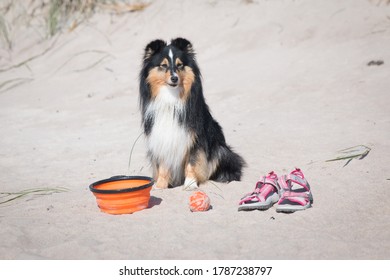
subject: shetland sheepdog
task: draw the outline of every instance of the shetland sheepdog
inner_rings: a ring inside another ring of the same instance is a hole
[[[195,59],[195,55],[192,45],[188,40],[181,38],[176,38],[168,44],[162,40],[154,40],[147,45],[144,52],[142,68],[140,75],[140,107],[142,115],[142,124],[147,144],[148,156],[152,165],[155,182],[155,188],[165,188],[183,185],[184,189],[196,189],[198,185],[208,180],[221,182],[240,181],[242,174],[242,169],[245,164],[243,158],[233,151],[226,143],[222,128],[212,116],[207,105],[203,94],[200,70]]]

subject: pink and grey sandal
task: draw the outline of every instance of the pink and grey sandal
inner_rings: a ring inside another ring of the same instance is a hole
[[[276,207],[276,211],[279,212],[291,213],[300,210],[304,210],[310,207],[313,203],[313,197],[310,188],[309,184],[305,178],[303,172],[298,168],[297,168],[288,175],[281,176],[279,179],[281,190],[281,196],[278,202]]]
[[[259,181],[257,183],[254,191],[244,196],[239,203],[238,211],[247,210],[266,210],[268,209],[279,200],[279,194],[280,188],[278,182],[278,176],[272,171],[266,176],[265,176]]]

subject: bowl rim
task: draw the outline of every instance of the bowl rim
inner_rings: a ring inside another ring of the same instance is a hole
[[[153,178],[145,176],[132,176],[121,175],[117,176],[114,176],[107,179],[100,180],[93,183],[89,185],[90,192],[91,191],[95,193],[106,194],[117,194],[121,193],[132,192],[142,190],[153,186],[154,182]],[[97,189],[96,186],[111,182],[120,181],[124,181],[127,180],[146,180],[151,182],[146,184],[138,187],[122,189],[106,190],[101,189]]]

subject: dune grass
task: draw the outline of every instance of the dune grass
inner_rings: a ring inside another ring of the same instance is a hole
[[[64,30],[72,32],[79,24],[88,19],[94,14],[98,12],[104,13],[121,14],[140,11],[144,10],[150,4],[141,0],[0,0],[0,47],[11,51],[14,45],[13,39],[15,34],[13,34],[31,27],[36,33],[40,34],[44,37],[49,38]]]
[[[110,13],[116,15],[144,10],[150,4],[140,0],[0,0],[0,75],[5,72],[12,70],[16,68],[25,67],[32,72],[29,66],[30,62],[43,56],[53,48],[59,36],[63,32],[73,32],[82,22],[86,21],[96,13]],[[25,37],[34,38],[30,40],[38,44],[46,40],[52,39],[50,45],[38,53],[19,62],[14,62],[14,59],[20,51],[20,45],[17,43]],[[32,81],[34,78],[20,77],[11,79],[0,81],[0,94],[19,86]],[[112,55],[103,52],[96,60],[82,68],[73,71],[80,72],[86,71],[100,64]],[[77,56],[87,52],[98,52],[93,50],[78,53],[69,59],[70,60]]]
[[[350,163],[353,159],[357,159],[361,160],[365,158],[369,153],[371,150],[371,148],[364,145],[359,145],[355,146],[338,151],[339,155],[335,158],[327,160],[325,161],[327,162],[340,161],[346,160],[346,162],[343,167],[344,167]]]
[[[146,8],[149,4],[145,3],[130,3],[126,1],[112,0],[51,0],[49,3],[49,9],[47,19],[48,35],[53,36],[65,26],[68,26],[69,30],[73,30],[78,24],[91,16],[97,11],[101,11],[110,12],[118,14],[130,12],[141,11]]]
[[[31,198],[36,196],[49,195],[53,194],[54,193],[58,193],[67,192],[68,190],[67,188],[59,187],[55,187],[53,188],[33,188],[27,189],[17,192],[0,192],[0,205],[7,204],[18,199],[30,197]]]

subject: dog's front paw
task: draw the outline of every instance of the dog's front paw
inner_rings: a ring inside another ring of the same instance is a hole
[[[182,189],[186,191],[192,191],[198,189],[198,185],[196,180],[192,178],[186,178],[183,186]]]
[[[169,182],[163,178],[159,177],[161,178],[158,178],[153,187],[155,189],[167,189],[169,185]]]

